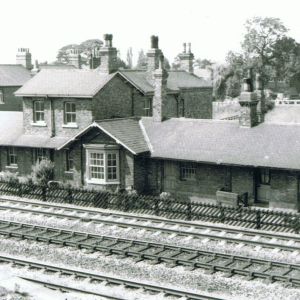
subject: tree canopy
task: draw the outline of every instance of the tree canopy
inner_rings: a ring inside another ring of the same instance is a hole
[[[282,80],[288,84],[293,77],[300,72],[300,48],[298,43],[292,38],[287,36],[288,29],[283,24],[280,19],[267,17],[265,18],[259,17],[255,17],[246,21],[245,26],[246,31],[241,45],[242,49],[241,53],[229,52],[226,58],[226,67],[222,74],[221,78],[218,83],[217,90],[218,97],[223,98],[227,95],[235,98],[240,92],[241,80],[245,76],[247,68],[251,68],[256,72],[260,74],[264,88],[269,81],[277,82]]]

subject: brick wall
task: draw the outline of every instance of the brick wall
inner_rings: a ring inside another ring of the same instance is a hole
[[[163,191],[169,192],[182,198],[187,198],[193,200],[197,200],[201,198],[210,198],[215,199],[216,195],[216,191],[223,187],[225,183],[225,166],[219,166],[203,164],[195,164],[196,168],[196,173],[195,180],[181,180],[180,175],[180,162],[172,161],[164,161],[164,170]]]
[[[204,88],[202,89],[198,89],[183,91],[180,93],[180,97],[184,99],[184,105],[185,117],[188,118],[211,119],[212,117],[212,89],[210,88]]]
[[[0,87],[1,92],[2,90],[4,100],[4,104],[1,104],[0,102],[0,111],[22,111],[22,99],[18,97],[14,96],[14,92],[20,88],[20,86],[16,87]]]
[[[33,124],[33,102],[39,98],[26,98],[26,96],[23,100],[23,122],[24,130],[25,134],[46,135],[51,136],[52,131],[50,126],[54,126],[55,136],[71,136],[75,135],[78,131],[82,130],[92,123],[92,99],[68,98],[58,98],[52,99],[52,103],[54,111],[54,124],[51,124],[51,108],[50,99],[44,99],[44,114],[46,126],[37,126]],[[76,102],[76,123],[78,127],[74,128],[64,127],[64,102]]]
[[[253,168],[239,167],[233,167],[231,168],[232,176],[232,192],[239,193],[243,193],[248,192],[249,199],[254,197],[254,170]]]
[[[132,116],[132,88],[122,79],[118,76],[116,76],[94,97],[93,101],[92,108],[95,120],[109,119],[115,117],[128,117]]]
[[[298,175],[296,172],[292,172],[281,170],[272,170],[271,173],[270,187],[271,185],[270,201],[269,203],[270,207],[284,208],[293,209],[299,209],[300,207],[299,199],[298,192],[299,194],[298,186],[299,182],[298,181]]]

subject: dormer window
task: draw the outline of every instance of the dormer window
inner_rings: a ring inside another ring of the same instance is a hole
[[[65,102],[64,105],[64,123],[67,124],[76,124],[76,104],[73,102]]]
[[[37,100],[39,101],[34,101],[33,106],[33,119],[34,123],[43,123],[45,122],[44,105],[44,101],[42,100]]]

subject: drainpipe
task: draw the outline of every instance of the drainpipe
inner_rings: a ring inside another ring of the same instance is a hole
[[[55,125],[54,110],[53,100],[54,99],[50,98],[50,123],[51,135],[49,136],[54,137],[55,135]],[[47,97],[48,99],[48,96]]]

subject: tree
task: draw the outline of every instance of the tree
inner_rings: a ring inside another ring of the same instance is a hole
[[[245,21],[246,32],[242,44],[242,53],[237,53],[229,52],[226,59],[227,65],[217,88],[221,89],[218,93],[223,96],[222,91],[226,90],[226,94],[233,97],[239,94],[240,87],[242,79],[246,74],[247,68],[252,68],[254,72],[260,73],[263,87],[271,80],[276,82],[281,81],[289,82],[294,75],[300,72],[300,48],[298,43],[294,40],[286,35],[287,29],[278,18],[268,18],[256,17]]]
[[[78,44],[70,44],[66,45],[59,49],[57,56],[57,62],[65,64],[69,64],[69,60],[70,50],[73,49],[77,49],[81,56],[83,64],[88,65],[90,56],[93,51],[102,47],[103,43],[101,40],[97,39],[90,39]]]
[[[137,63],[135,67],[137,69],[147,69],[147,57],[144,52],[143,49],[141,49],[138,54],[138,58]]]
[[[133,56],[132,47],[130,47],[127,51],[127,59],[126,57],[127,61],[127,65],[129,69],[132,69],[133,67]]]
[[[246,29],[246,33],[244,37],[244,41],[242,42],[242,46],[244,58],[245,61],[248,66],[253,68],[260,73],[263,85],[270,79],[270,66],[271,66],[275,56],[275,46],[278,42],[286,37],[287,29],[278,18],[272,18],[268,17],[264,18],[260,17],[256,17],[247,20],[245,25]]]

